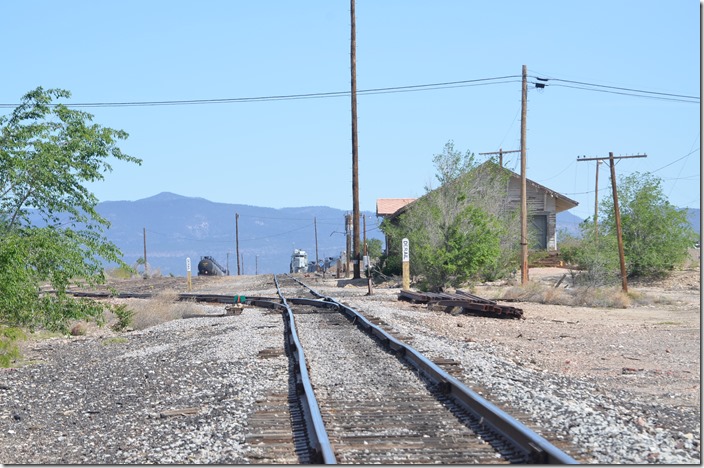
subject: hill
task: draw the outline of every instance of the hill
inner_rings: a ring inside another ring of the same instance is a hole
[[[211,256],[233,273],[237,273],[235,214],[239,215],[240,272],[244,274],[288,272],[291,253],[296,248],[306,250],[310,261],[315,260],[315,219],[317,224],[318,258],[337,257],[345,250],[346,241],[344,221],[345,211],[323,206],[314,206],[277,209],[238,204],[215,203],[202,198],[190,197],[165,192],[151,197],[135,201],[110,201],[99,203],[96,210],[112,224],[105,236],[121,249],[128,264],[133,264],[144,255],[144,240],[146,232],[147,259],[152,270],[158,270],[164,275],[186,276],[186,257],[191,259],[193,275],[197,274],[197,263],[203,255]],[[557,214],[557,230],[577,236],[582,219],[567,211]],[[367,222],[367,238],[385,239],[378,227],[380,221],[373,212],[364,212]],[[697,233],[700,233],[700,209],[688,209],[688,219]]]
[[[233,273],[237,273],[236,242],[236,214],[238,214],[240,263],[241,274],[288,272],[291,253],[294,248],[305,249],[311,262],[316,259],[314,217],[317,223],[318,253],[320,259],[339,256],[346,244],[344,220],[345,211],[322,206],[277,209],[235,204],[215,203],[202,198],[187,197],[166,192],[136,201],[109,201],[100,203],[96,210],[112,224],[105,236],[121,249],[128,264],[133,264],[144,255],[144,234],[146,229],[147,260],[152,270],[158,269],[163,275],[186,276],[186,257],[191,258],[193,275],[197,274],[196,266],[201,256],[211,256]],[[367,218],[367,237],[383,239],[383,235],[378,229],[375,213],[364,212]]]

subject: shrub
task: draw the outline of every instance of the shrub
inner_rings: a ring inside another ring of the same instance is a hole
[[[124,304],[119,304],[111,307],[112,312],[117,316],[117,322],[112,326],[113,330],[118,331],[122,331],[131,326],[133,318],[135,313]]]
[[[26,338],[25,334],[20,328],[12,327],[0,326],[0,367],[5,368],[10,367],[13,361],[19,359],[20,355],[19,349],[17,342]]]

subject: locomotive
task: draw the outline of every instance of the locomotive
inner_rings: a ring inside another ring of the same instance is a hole
[[[299,249],[295,249],[291,257],[290,268],[290,273],[304,273],[308,271],[308,266],[307,253],[303,250]]]
[[[223,276],[228,274],[227,270],[220,265],[213,257],[209,256],[203,256],[198,264],[198,276]]]

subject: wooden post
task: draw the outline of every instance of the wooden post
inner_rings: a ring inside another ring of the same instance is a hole
[[[143,228],[143,234],[144,254],[144,276],[148,278],[148,268],[147,257],[146,236],[146,228]]]
[[[356,90],[356,31],[355,0],[351,0],[351,6],[350,10],[351,20],[351,43],[350,47],[351,71],[351,102],[352,124],[352,168],[353,174],[352,178],[353,186],[353,228],[354,232],[353,239],[353,269],[354,267],[353,279],[357,279],[361,278],[360,271],[360,231],[359,218],[360,214],[359,205],[358,155],[357,107]]]
[[[521,238],[520,242],[521,250],[521,284],[524,285],[529,281],[528,264],[527,206],[526,181],[526,126],[527,104],[527,68],[525,64],[522,67],[522,87],[521,130],[521,205],[520,213],[521,221]]]
[[[240,265],[239,240],[239,234],[238,223],[239,215],[240,214],[236,213],[236,246],[237,268],[237,273],[238,277],[241,274]]]
[[[191,292],[192,287],[191,278],[191,262],[190,257],[187,257],[186,261],[187,273],[187,290]]]
[[[315,253],[316,251],[315,269],[316,273],[318,270],[319,261],[318,248],[318,244],[317,225],[317,221],[316,217],[314,217],[314,221],[315,241]]]
[[[617,235],[619,254],[620,266],[622,282],[622,290],[626,293],[628,292],[626,268],[625,263],[624,245],[623,244],[620,211],[618,201],[616,179],[615,167],[613,153],[610,151],[609,156],[611,176],[613,196],[614,211],[617,231]]]
[[[406,290],[410,290],[410,253],[409,240],[405,237],[402,241],[402,289]]]
[[[616,223],[617,237],[619,253],[620,269],[622,281],[622,291],[628,293],[627,280],[627,275],[625,261],[625,257],[622,233],[620,210],[618,202],[617,188],[614,159],[639,158],[648,157],[644,154],[640,155],[620,156],[614,157],[612,152],[610,152],[608,157],[610,164],[612,191],[613,195],[614,213]],[[597,168],[600,161],[607,159],[606,157],[591,158],[582,157],[584,158],[578,158],[577,161],[597,161]]]
[[[598,189],[599,171],[600,161],[596,161],[596,173],[595,190],[594,225],[594,231],[595,241],[598,237]]]

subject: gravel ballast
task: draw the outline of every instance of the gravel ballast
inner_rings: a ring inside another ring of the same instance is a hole
[[[25,366],[0,370],[0,460],[4,464],[96,464],[195,463],[240,464],[258,461],[245,438],[256,401],[287,390],[287,356],[259,357],[262,350],[283,348],[283,322],[280,315],[264,309],[246,307],[241,315],[175,320],[143,330],[117,334],[106,331],[84,337],[56,338],[25,343]],[[591,463],[700,463],[699,305],[673,304],[658,316],[652,308],[622,311],[511,303],[524,309],[525,320],[501,320],[462,314],[457,316],[397,301],[398,288],[376,289],[372,297],[361,284],[302,277],[321,293],[337,297],[368,316],[378,317],[400,334],[412,336],[411,345],[431,358],[454,359],[463,365],[462,381],[501,406],[521,414],[519,419],[533,427],[543,427],[580,449],[579,460]],[[214,278],[197,282],[198,292],[275,296],[270,276]],[[204,314],[223,307],[202,305]]]

